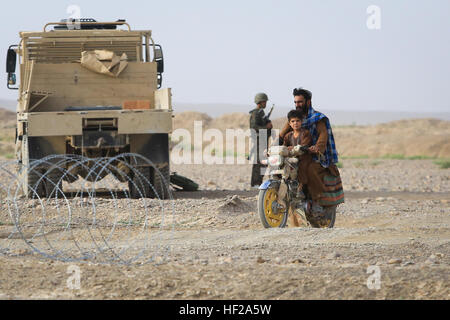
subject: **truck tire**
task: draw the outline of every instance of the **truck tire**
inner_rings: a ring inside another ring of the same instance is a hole
[[[151,183],[151,169],[148,167],[140,167],[134,169],[134,173],[132,177],[128,182],[129,191],[131,199],[148,198],[152,198],[154,194],[152,189],[149,183]]]
[[[159,169],[160,174],[155,171],[154,170],[153,179],[153,185],[155,189],[158,194],[157,198],[162,199],[168,199],[169,197],[170,179],[170,168],[168,164],[164,167]]]
[[[27,180],[26,178],[27,184],[26,188],[27,192],[27,198],[32,199],[41,198],[45,197],[46,193],[45,184],[45,178],[41,179],[42,175],[37,169],[33,169],[26,173],[27,175]]]
[[[149,167],[145,167],[135,168],[135,172],[139,172],[141,174],[133,174],[132,180],[128,181],[130,197],[134,199],[145,198],[152,198],[167,199],[169,198],[170,178],[170,169],[168,165],[164,167],[159,169],[160,174],[156,172],[153,168]]]
[[[59,168],[53,168],[46,172],[45,179],[45,185],[44,183],[45,190],[45,194],[47,198],[64,198],[62,181],[63,173]]]

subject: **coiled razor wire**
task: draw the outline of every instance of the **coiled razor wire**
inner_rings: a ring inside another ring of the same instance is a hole
[[[21,251],[17,239],[22,239],[28,247],[46,258],[70,262],[92,261],[97,263],[134,264],[143,264],[163,261],[170,248],[161,244],[162,237],[167,237],[173,229],[174,213],[173,195],[170,189],[170,183],[155,164],[139,154],[127,153],[115,157],[101,158],[90,158],[73,155],[54,155],[31,161],[27,167],[15,161],[0,163],[0,253],[17,256]],[[63,184],[69,184],[70,190],[63,191]],[[151,180],[158,181],[158,185],[154,185]],[[149,178],[152,171],[155,179]],[[154,199],[147,199],[150,194]],[[167,210],[171,214],[167,218]],[[80,173],[84,179],[79,178]]]

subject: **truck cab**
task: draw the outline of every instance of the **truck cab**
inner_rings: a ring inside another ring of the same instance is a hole
[[[170,181],[169,136],[172,130],[172,96],[170,88],[162,88],[164,60],[161,46],[155,43],[150,30],[133,30],[124,19],[113,22],[98,22],[92,19],[81,19],[47,23],[41,32],[20,32],[20,43],[8,49],[7,58],[8,88],[18,91],[16,146],[17,160],[26,167],[34,160],[42,159],[50,155],[80,156],[89,158],[112,157],[127,153],[140,154],[154,165],[143,162],[133,164],[161,193],[162,198],[166,194],[163,180]],[[32,173],[28,173],[22,178],[25,190],[39,178]],[[46,196],[46,185],[36,187],[39,196]],[[86,170],[72,172],[75,177],[86,178]],[[133,189],[133,183],[129,186],[133,198],[143,194]],[[158,179],[155,168],[161,172],[165,179]],[[143,196],[153,197],[151,190],[147,190]],[[17,64],[20,82],[16,84],[16,72]],[[39,170],[49,170],[45,164]]]

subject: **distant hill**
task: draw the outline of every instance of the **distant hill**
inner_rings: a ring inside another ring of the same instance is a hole
[[[343,156],[351,157],[359,156],[380,157],[389,155],[420,156],[446,158],[450,158],[450,121],[445,121],[437,119],[407,119],[369,126],[350,126],[340,127],[333,129],[334,134],[339,153]]]
[[[450,107],[448,112],[428,112],[420,113],[416,112],[380,111],[362,111],[365,109],[361,107],[361,111],[330,110],[318,108],[318,110],[326,114],[330,119],[333,126],[348,125],[372,125],[394,121],[408,119],[417,119],[432,118],[450,121]],[[231,104],[219,104],[215,103],[207,104],[181,103],[173,102],[174,113],[191,112],[203,113],[212,118],[216,118],[226,114],[239,113],[247,114],[254,106],[250,104],[249,105]],[[287,114],[292,108],[284,106],[275,106],[271,119],[285,118]],[[15,112],[17,102],[13,100],[0,99],[0,108],[3,108]],[[270,109],[271,105],[270,102],[267,108],[267,113]]]
[[[7,110],[14,111],[16,110],[17,102],[14,100],[12,100],[0,99],[0,108],[6,109]]]
[[[361,156],[380,157],[388,155],[421,156],[450,158],[450,121],[430,118],[426,119],[405,119],[381,123],[374,125],[351,125],[343,126],[335,125],[333,131],[340,156],[355,157]],[[175,112],[174,129],[183,128],[193,133],[194,121],[203,121],[203,131],[212,128],[217,129],[223,132],[227,129],[248,129],[249,121],[249,114],[244,112],[225,113],[217,117],[212,117],[205,113],[190,111],[186,112]],[[16,115],[14,112],[0,108],[0,158],[5,155],[11,155],[14,149],[14,131]],[[287,121],[283,118],[273,118],[274,128],[279,128]]]
[[[0,108],[0,159],[5,158],[12,159],[14,156],[14,141],[15,133],[16,117],[16,113]]]
[[[0,118],[2,122],[0,125],[4,124],[5,122],[9,122],[17,120],[16,119],[16,113],[9,110],[4,109],[0,108]]]
[[[329,110],[316,108],[328,116],[334,126],[343,125],[371,125],[393,121],[407,119],[415,119],[432,118],[450,121],[450,108],[448,112],[429,112],[419,113],[415,112],[377,111],[349,111]],[[193,112],[204,113],[211,117],[218,117],[225,114],[236,113],[243,113],[247,114],[254,107],[253,105],[223,104],[197,104],[177,103],[173,102],[173,108],[176,113],[191,111]],[[272,119],[281,118],[285,118],[291,108],[276,105],[272,115]],[[266,107],[267,112],[270,110],[271,104]]]
[[[373,125],[357,125],[335,126],[333,130],[339,155],[349,157],[369,157],[373,158],[391,155],[418,156],[450,158],[450,121],[426,118],[424,119],[408,119],[392,121]],[[249,115],[245,113],[236,113],[226,114],[213,118],[205,113],[189,111],[175,114],[174,123],[174,129],[182,128],[188,130],[192,135],[195,121],[203,121],[203,133],[208,129],[218,129],[223,132],[227,129],[248,129],[249,123]],[[280,129],[286,122],[285,118],[277,118],[273,120],[274,129]]]

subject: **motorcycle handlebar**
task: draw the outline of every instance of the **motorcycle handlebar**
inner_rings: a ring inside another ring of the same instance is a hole
[[[304,146],[300,147],[300,149],[301,151],[306,153],[309,152],[309,148],[307,146]]]

